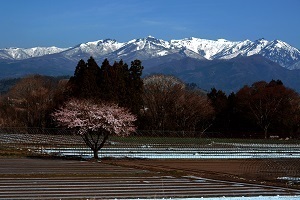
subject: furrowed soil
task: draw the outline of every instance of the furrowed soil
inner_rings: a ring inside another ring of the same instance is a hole
[[[0,158],[0,199],[113,199],[149,199],[183,197],[215,197],[234,196],[238,197],[247,196],[267,195],[276,196],[286,196],[300,195],[300,190],[299,185],[280,181],[276,178],[283,176],[299,174],[299,162],[295,159],[274,159],[270,160],[262,159],[199,159],[195,160],[183,159],[117,159],[107,158],[100,160],[86,160],[71,158],[31,156],[32,157],[16,157],[12,158],[4,157]]]
[[[300,189],[300,185],[299,182],[295,182],[277,179],[280,177],[300,177],[300,159],[267,159],[269,158],[263,159],[128,159],[103,158],[100,162],[104,164],[135,169],[144,176],[148,174],[150,176],[157,172],[161,175],[182,176],[186,176],[191,175],[211,179],[249,183],[277,186]],[[98,171],[96,172],[87,171],[83,168],[74,172],[67,166],[62,165],[60,160],[66,160],[63,158],[58,157],[28,156],[10,156],[10,154],[0,155],[0,174],[7,177],[18,177],[35,176],[39,177],[54,176],[76,176],[80,175],[89,176],[114,176],[114,174],[103,173]],[[45,173],[39,169],[40,165],[44,170],[53,166],[59,169],[57,172]],[[15,168],[17,173],[1,173],[4,168],[6,172],[8,172]],[[27,167],[26,170],[21,167],[28,165],[34,164],[33,168]],[[128,176],[128,173],[123,172],[117,175],[120,176]],[[94,160],[86,160],[85,162],[89,163],[98,162]],[[28,172],[28,168],[33,170]]]
[[[192,175],[210,179],[215,179],[219,180],[240,182],[260,184],[266,185],[287,187],[291,188],[300,189],[300,184],[296,182],[278,180],[279,177],[300,177],[300,163],[299,159],[118,159],[108,160],[103,160],[103,162],[119,166],[130,167],[138,169],[142,169],[164,173],[168,173],[174,176],[188,175]]]

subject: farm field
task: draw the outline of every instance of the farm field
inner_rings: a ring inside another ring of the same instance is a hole
[[[278,186],[268,186],[263,184],[249,183],[236,179],[233,181],[225,181],[223,178],[227,179],[228,174],[239,176],[241,171],[235,173],[232,167],[238,166],[245,161],[226,162],[220,163],[216,160],[212,160],[204,162],[199,160],[195,161],[179,160],[175,161],[167,160],[134,160],[106,159],[100,162],[92,161],[68,160],[58,159],[16,158],[2,158],[0,164],[0,199],[106,199],[132,199],[145,198],[149,199],[166,198],[190,198],[255,196],[259,195],[270,196],[289,196],[300,195],[300,190]],[[223,170],[221,170],[220,164],[222,164]],[[203,173],[205,169],[209,173]]]
[[[175,175],[178,174],[192,175],[212,179],[242,182],[259,184],[294,188],[300,190],[299,179],[294,182],[288,179],[299,175],[300,168],[299,163],[299,159],[239,159],[233,158],[235,159],[133,159],[135,160],[127,159],[117,159],[110,161],[104,161],[112,164],[140,169],[149,169],[153,171],[164,172],[170,173]]]
[[[59,134],[55,136],[39,134],[0,134],[1,145],[0,150],[0,199],[120,199],[118,198],[133,199],[185,198],[250,197],[254,198],[258,196],[269,197],[298,197],[300,193],[299,177],[300,171],[300,153],[298,141],[250,140],[241,140],[194,138],[155,138],[147,137],[111,138],[103,149],[99,152],[100,162],[91,159],[91,151],[83,145],[81,139],[71,135],[64,136]]]

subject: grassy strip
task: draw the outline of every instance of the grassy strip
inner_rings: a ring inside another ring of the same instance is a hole
[[[193,144],[203,145],[210,144],[213,142],[217,143],[232,143],[253,144],[300,144],[300,140],[290,140],[268,139],[250,139],[228,138],[205,138],[183,137],[151,137],[147,136],[143,137],[140,136],[136,137],[132,136],[126,137],[117,137],[114,136],[110,137],[110,141],[112,141],[120,143],[143,144],[174,144],[178,145]]]
[[[8,147],[0,147],[0,158],[2,157],[6,158],[11,157],[15,158],[18,157],[25,157],[34,155],[36,154],[32,152],[27,149],[20,149]]]
[[[29,174],[1,174],[1,178],[74,178],[84,177],[87,178],[103,178],[122,177],[133,177],[131,176],[140,177],[151,177],[157,175],[157,173],[155,172],[146,171],[148,172],[140,173],[115,173],[92,173],[94,174],[84,173],[49,173]]]

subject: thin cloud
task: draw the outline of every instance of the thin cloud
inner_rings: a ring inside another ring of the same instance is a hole
[[[161,22],[163,21],[151,20],[142,20],[143,25],[144,24],[156,26],[164,25],[166,23]]]

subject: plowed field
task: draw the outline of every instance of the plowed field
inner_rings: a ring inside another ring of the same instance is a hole
[[[201,197],[229,196],[286,195],[300,195],[300,191],[294,188],[288,187],[282,183],[276,185],[276,181],[270,180],[260,181],[258,170],[261,165],[265,165],[267,161],[259,160],[186,160],[167,160],[113,159],[115,160],[108,159],[100,162],[56,159],[41,159],[19,158],[10,159],[4,158],[0,160],[0,199],[85,199],[89,198],[96,199],[111,199],[128,198],[132,199],[145,198]],[[278,160],[272,163],[280,164]],[[254,175],[250,175],[252,170]],[[257,176],[257,180],[253,179]]]

